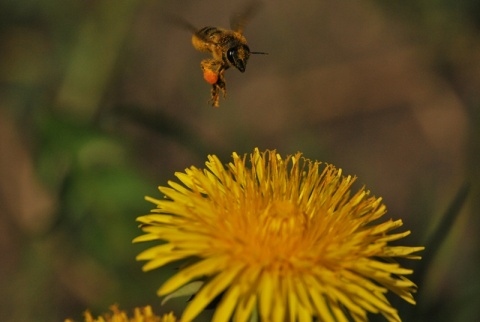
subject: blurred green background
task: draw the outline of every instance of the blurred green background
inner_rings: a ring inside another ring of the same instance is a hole
[[[199,27],[210,25],[228,27],[230,15],[246,5],[246,1],[48,0],[4,0],[0,1],[0,321],[61,321],[69,316],[78,320],[87,307],[97,314],[107,311],[110,304],[117,303],[126,310],[152,303],[156,312],[179,311],[184,302],[173,302],[162,308],[155,292],[175,266],[143,274],[134,257],[149,245],[130,243],[140,232],[134,219],[154,207],[143,199],[145,195],[161,197],[156,188],[190,165],[203,166],[208,154],[216,154],[227,163],[233,151],[249,154],[254,147],[276,149],[283,155],[301,151],[309,158],[332,163],[357,177],[374,195],[383,197],[389,211],[386,217],[401,218],[413,234],[401,243],[414,246],[425,243],[463,183],[470,182],[470,194],[421,284],[417,307],[399,306],[405,321],[474,321],[480,318],[479,184],[480,180],[480,4],[473,0],[335,1],[331,0],[267,1],[244,31],[252,50],[269,52],[268,56],[251,56],[246,73],[230,70],[226,73],[228,97],[221,100],[218,110],[208,105],[210,87],[202,78],[199,61],[207,56],[193,50],[188,32],[166,22],[165,14],[179,15]],[[417,267],[418,263],[406,262],[406,267]]]

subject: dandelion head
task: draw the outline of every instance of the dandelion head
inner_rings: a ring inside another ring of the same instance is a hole
[[[127,312],[119,309],[118,305],[113,305],[110,307],[111,313],[106,313],[96,318],[92,315],[90,311],[86,311],[84,314],[84,321],[87,322],[176,322],[176,319],[172,312],[161,316],[158,316],[153,313],[151,306],[139,307],[135,308],[132,316],[128,316]],[[74,322],[70,319],[66,319],[65,322]]]
[[[181,321],[191,321],[215,299],[220,299],[213,317],[213,321],[248,321],[254,313],[263,321],[311,321],[315,318],[324,321],[366,320],[368,313],[384,315],[390,321],[400,321],[397,311],[385,296],[390,290],[409,303],[415,304],[412,294],[417,286],[405,276],[413,271],[402,267],[395,261],[396,257],[419,259],[415,254],[424,247],[393,246],[388,243],[406,237],[410,232],[390,233],[403,224],[401,220],[378,220],[387,212],[381,198],[373,197],[364,187],[352,194],[351,187],[356,178],[342,175],[342,170],[331,165],[306,159],[299,153],[283,158],[274,151],[261,152],[256,148],[252,154],[241,156],[233,153],[233,161],[225,165],[215,156],[209,156],[205,169],[191,167],[176,175],[179,181],[170,181],[168,187],[159,187],[164,199],[146,198],[158,207],[150,214],[137,218],[145,234],[136,238],[135,242],[158,240],[163,242],[139,254],[137,260],[147,260],[143,270],[150,270],[185,259],[185,264],[161,286],[158,292],[161,296],[168,295],[187,285],[201,281],[201,285],[183,313]]]

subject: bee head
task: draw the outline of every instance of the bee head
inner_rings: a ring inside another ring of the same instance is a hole
[[[246,65],[250,55],[250,50],[248,46],[243,44],[231,48],[227,50],[226,55],[226,57],[229,63],[243,73],[245,71]]]

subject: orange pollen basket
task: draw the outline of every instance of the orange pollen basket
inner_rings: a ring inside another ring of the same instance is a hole
[[[205,69],[204,72],[203,76],[206,82],[213,85],[213,84],[217,83],[218,79],[218,74],[211,70]]]

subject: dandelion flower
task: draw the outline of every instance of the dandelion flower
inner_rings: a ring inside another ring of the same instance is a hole
[[[148,260],[143,269],[147,271],[181,260],[187,260],[184,266],[161,286],[158,292],[160,296],[168,295],[193,282],[203,281],[202,285],[188,304],[181,318],[182,322],[191,321],[216,298],[220,298],[212,321],[247,321],[256,313],[262,321],[311,321],[315,318],[321,321],[366,321],[368,313],[381,314],[391,321],[400,321],[397,311],[388,300],[385,294],[392,292],[411,304],[415,304],[412,294],[416,291],[416,285],[404,276],[414,272],[400,266],[393,258],[420,259],[414,254],[424,247],[393,246],[388,243],[406,237],[411,232],[389,233],[402,225],[402,221],[389,219],[382,222],[378,220],[387,212],[381,198],[370,197],[370,192],[362,188],[352,196],[350,191],[355,178],[341,175],[343,170],[306,159],[299,153],[283,158],[274,151],[261,152],[256,148],[253,153],[242,157],[234,153],[232,162],[224,166],[216,156],[209,156],[204,170],[193,167],[175,175],[181,183],[170,181],[168,187],[158,187],[165,199],[146,198],[158,206],[152,213],[138,218],[145,235],[136,238],[134,242],[161,240],[162,244],[150,248],[138,255],[137,260]]]
[[[91,311],[86,311],[84,315],[85,319],[83,320],[86,322],[176,322],[176,318],[174,317],[173,313],[165,314],[161,317],[154,314],[151,307],[147,306],[142,308],[134,308],[134,314],[132,317],[128,317],[127,313],[119,309],[117,305],[113,305],[110,307],[112,314],[107,313],[95,319],[90,312]],[[74,322],[70,319],[66,319],[65,322]]]

